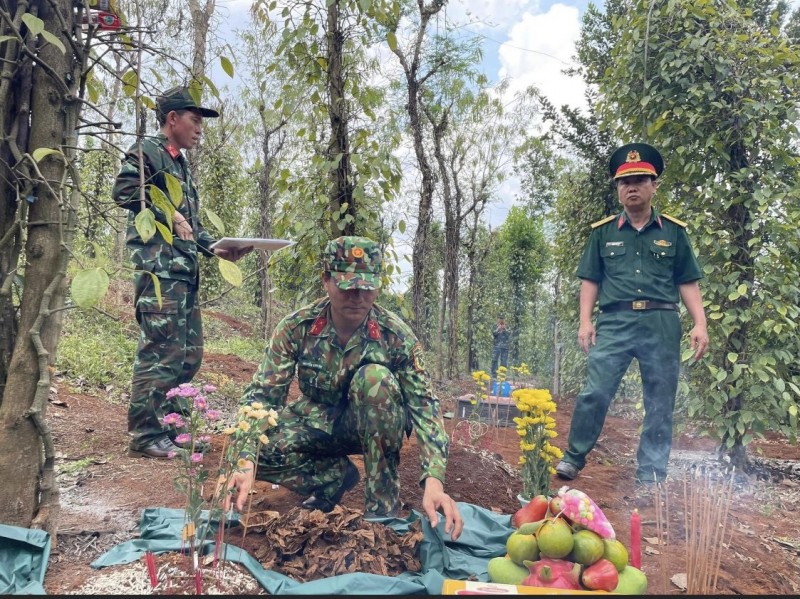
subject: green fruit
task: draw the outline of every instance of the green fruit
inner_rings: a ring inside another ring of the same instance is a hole
[[[588,566],[596,562],[604,556],[604,543],[602,538],[596,533],[590,530],[579,530],[573,534],[572,561]]]
[[[535,534],[538,529],[545,520],[544,519],[533,522],[529,522],[522,525],[517,529],[514,534]]]
[[[648,584],[646,575],[640,570],[628,564],[623,570],[619,572],[617,587],[612,592],[617,594],[636,595],[642,595],[646,593]]]
[[[541,556],[558,559],[565,557],[572,551],[574,542],[572,528],[561,518],[547,519],[537,530],[536,537]]]
[[[536,538],[533,534],[526,534],[514,533],[509,536],[506,543],[506,548],[509,559],[516,564],[522,566],[524,560],[529,560],[533,561],[539,558],[539,550]]]
[[[519,585],[530,574],[529,569],[520,565],[516,564],[510,559],[506,557],[496,557],[489,560],[488,565],[488,574],[490,581],[495,583]]]
[[[629,554],[627,549],[621,541],[614,539],[603,539],[604,547],[603,558],[607,559],[613,563],[619,572],[622,572],[628,564]]]

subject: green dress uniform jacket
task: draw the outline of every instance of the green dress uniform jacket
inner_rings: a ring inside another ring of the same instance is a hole
[[[678,285],[700,279],[703,275],[692,250],[685,228],[685,224],[653,209],[650,220],[640,232],[631,226],[625,212],[599,221],[592,232],[576,273],[579,278],[599,283],[598,303],[600,308],[619,301],[630,301],[642,299],[667,303],[677,303],[679,299]]]
[[[279,410],[284,406],[290,385],[296,371],[301,396],[285,408],[306,425],[329,435],[334,433],[338,419],[346,411],[351,380],[358,369],[369,364],[384,366],[393,376],[399,387],[399,396],[391,396],[403,404],[406,436],[413,430],[420,450],[421,481],[430,475],[444,482],[449,441],[441,415],[440,403],[433,391],[430,378],[422,361],[422,347],[409,327],[393,313],[375,304],[361,327],[342,348],[329,315],[329,300],[325,297],[284,318],[278,325],[258,371],[244,393],[243,403],[257,402]]]

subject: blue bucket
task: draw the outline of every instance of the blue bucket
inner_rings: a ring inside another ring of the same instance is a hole
[[[511,388],[510,383],[506,381],[501,384],[498,392],[498,382],[494,382],[492,388],[492,395],[496,396],[505,397],[510,397]]]

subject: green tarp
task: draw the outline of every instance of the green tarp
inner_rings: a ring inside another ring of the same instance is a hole
[[[221,548],[225,559],[243,564],[269,594],[335,595],[356,594],[381,595],[440,595],[445,578],[488,581],[487,567],[488,559],[506,554],[505,540],[513,531],[510,524],[511,515],[501,515],[468,503],[458,503],[465,525],[461,537],[455,542],[445,533],[443,521],[435,529],[414,510],[408,519],[380,518],[372,520],[391,527],[400,534],[406,533],[413,522],[420,519],[424,536],[420,549],[421,573],[408,572],[392,577],[361,573],[348,574],[302,583],[273,571],[265,570],[257,560],[239,547],[228,545]],[[50,552],[50,537],[42,531],[0,525],[0,594],[44,594],[43,582]],[[157,553],[182,550],[181,532],[184,522],[184,511],[179,509],[149,508],[143,511],[140,527],[140,538],[115,546],[90,565],[96,569],[138,561],[148,550]],[[204,548],[206,555],[214,550],[214,543],[209,541]],[[235,527],[239,523],[235,517],[229,524]],[[212,532],[216,523],[211,522]]]
[[[302,583],[273,571],[265,570],[257,560],[240,548],[229,545],[222,548],[225,559],[242,563],[269,594],[335,595],[356,594],[381,595],[426,594],[440,595],[444,579],[466,579],[471,576],[480,581],[488,581],[487,567],[488,559],[506,554],[506,539],[514,531],[510,524],[511,515],[501,515],[468,503],[458,503],[465,525],[461,537],[454,543],[444,531],[444,523],[440,522],[436,528],[431,527],[427,518],[421,518],[424,539],[420,547],[420,561],[423,570],[419,573],[405,573],[392,577],[360,573],[348,574]],[[137,561],[147,551],[158,553],[181,550],[181,532],[184,522],[184,510],[161,508],[148,508],[143,513],[140,528],[140,538],[116,546],[93,562],[91,567],[98,568]],[[383,523],[401,534],[407,532],[410,524],[420,518],[420,514],[414,510],[408,519],[378,518],[372,521]],[[213,552],[213,545],[210,541],[205,548],[205,553]]]
[[[0,596],[13,594],[42,595],[46,594],[43,587],[43,583],[51,548],[50,534],[44,531],[0,524]]]

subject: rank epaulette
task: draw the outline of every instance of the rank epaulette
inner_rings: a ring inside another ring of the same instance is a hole
[[[689,225],[687,223],[683,221],[669,215],[661,213],[663,214],[660,215],[667,219],[684,228],[685,228]]]
[[[593,229],[609,222],[616,218],[616,215],[612,215],[604,218],[590,225]]]

